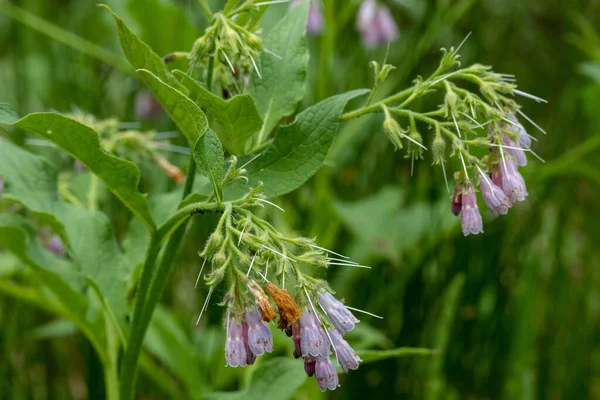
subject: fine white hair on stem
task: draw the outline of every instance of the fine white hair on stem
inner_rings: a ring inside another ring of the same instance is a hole
[[[197,286],[199,282],[201,276],[206,263],[206,259],[204,259],[203,263],[197,277],[194,288],[197,288]]]
[[[248,161],[243,165],[240,167],[239,168],[239,169],[243,169],[244,168],[259,157],[264,153],[260,153]]]
[[[266,278],[267,277],[260,272],[260,271],[256,271],[264,280],[264,281],[268,282],[270,281]]]
[[[323,328],[327,335],[333,348],[335,356],[336,356],[336,360],[339,366],[340,364],[338,356],[337,351],[328,331],[327,327],[323,326]],[[323,306],[319,303],[318,303],[320,307],[325,314],[327,314]],[[315,313],[316,315],[316,312]]]
[[[501,117],[502,120],[510,124],[511,125],[518,127],[519,127],[519,123],[513,121],[505,117]]]
[[[282,253],[270,248],[271,247],[266,246],[262,244],[258,244],[262,247],[284,258],[292,262],[296,262],[297,261],[287,256]]]
[[[235,75],[235,69],[226,53],[222,50],[221,51],[229,66],[233,74]]]
[[[462,71],[458,70],[451,73],[445,75],[439,78],[430,84],[429,87],[433,86],[442,81]]]
[[[363,265],[357,264],[353,264],[334,262],[328,262],[327,265],[330,266],[344,266],[360,268],[371,269],[371,268],[372,267]]]
[[[461,112],[460,114],[464,115],[465,116],[475,123],[478,128],[482,128],[485,126],[481,124],[477,121],[477,120],[473,118],[469,115],[467,113]],[[487,123],[491,122],[493,121],[490,121]]]
[[[249,56],[256,72],[259,78],[262,80],[262,76],[256,63],[253,57],[251,55]]]
[[[531,119],[520,110],[517,110],[517,114],[518,113],[535,127],[539,130],[544,134],[547,134],[547,132],[538,125]]]
[[[257,198],[257,200],[263,202],[272,206],[278,209],[283,212],[285,212],[285,210],[281,207],[265,199]]]
[[[336,361],[337,359],[337,352],[334,344],[330,336],[328,331],[325,327],[321,321],[312,301],[305,286],[303,286],[306,295],[310,305],[318,321],[322,328],[324,328],[330,342],[333,348],[336,355]],[[339,359],[338,362],[339,364]]]
[[[539,155],[529,148],[527,148],[528,151],[532,153],[532,155],[533,155],[539,160],[544,163],[545,163],[545,160],[539,156]]]
[[[473,33],[471,32],[470,31],[459,45],[454,52],[454,53],[458,53],[461,48],[470,36]]]
[[[246,276],[249,276],[249,274],[251,271],[253,265],[256,258],[256,255],[254,255],[249,266]]]
[[[284,59],[282,57],[270,50],[266,48],[263,48],[263,51],[268,54],[280,60]]]
[[[155,148],[164,150],[169,151],[180,154],[189,155],[190,153],[190,149],[186,147],[174,145],[166,143],[158,142],[152,142],[152,146]]]
[[[481,176],[491,189],[492,186],[491,183],[486,175],[483,171],[479,166],[476,166],[476,167],[479,171]]]
[[[210,300],[211,296],[213,292],[213,288],[210,288],[209,292],[208,293],[203,306],[196,322],[196,325],[198,325],[204,312],[206,309]]]
[[[497,147],[511,149],[516,150],[520,150],[529,152],[533,152],[532,151],[530,148],[524,147],[519,147],[504,145],[493,143],[488,143],[490,144],[485,144],[493,147]]]
[[[327,256],[327,260],[329,261],[330,260],[336,262],[342,262],[348,264],[360,265],[359,264],[359,263],[346,259],[337,258],[335,257],[331,257]]]
[[[548,103],[548,101],[539,97],[536,96],[520,90],[514,89],[513,92],[514,93],[523,97],[525,97],[533,100],[539,103]]]
[[[384,319],[383,317],[366,311],[361,309],[356,308],[345,305],[345,307],[351,310],[366,314],[380,319]]]
[[[469,180],[469,176],[468,174],[466,165],[461,151],[459,151],[459,155],[464,169],[467,180]]]
[[[459,138],[461,138],[461,134],[457,121],[455,117],[454,112],[451,113],[455,126],[455,127],[457,131]]]
[[[475,110],[472,103],[469,103],[471,111],[473,118],[474,120],[476,117]]]
[[[345,259],[350,259],[350,257],[337,253],[333,251],[319,246],[314,244],[310,244],[310,247],[312,247],[326,252],[332,254],[336,255]]]

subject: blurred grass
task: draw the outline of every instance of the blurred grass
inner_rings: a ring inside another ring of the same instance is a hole
[[[440,350],[437,355],[370,362],[342,379],[340,389],[322,396],[311,381],[301,386],[295,397],[450,399],[600,399],[600,222],[600,160],[597,156],[600,145],[600,5],[597,1],[395,0],[387,2],[399,24],[402,38],[391,46],[388,61],[397,66],[379,95],[403,89],[418,74],[426,75],[436,67],[440,47],[455,45],[472,32],[461,52],[465,63],[477,62],[493,65],[496,71],[517,74],[520,89],[549,100],[548,106],[523,100],[524,111],[548,132],[547,137],[526,126],[539,139],[534,148],[547,162],[532,160],[524,172],[530,196],[506,216],[495,219],[485,212],[484,236],[464,238],[450,212],[442,172],[432,167],[430,158],[416,164],[412,178],[410,163],[381,135],[381,119],[365,118],[343,125],[325,167],[304,187],[280,200],[288,212],[271,216],[279,229],[318,236],[320,245],[331,247],[374,267],[370,271],[351,269],[327,271],[332,286],[348,304],[382,315],[383,320],[360,316],[365,329],[350,340],[366,349],[422,347]],[[9,102],[21,113],[51,109],[68,112],[75,106],[102,117],[116,116],[125,121],[135,121],[134,102],[143,85],[125,68],[111,22],[92,2],[68,0],[0,1],[0,102]],[[208,215],[191,227],[161,308],[155,318],[142,361],[141,398],[203,398],[207,392],[243,388],[265,360],[245,370],[223,369],[221,308],[210,307],[204,327],[194,328],[194,316],[203,303],[205,292],[193,288],[200,261],[196,253],[214,225],[214,218]],[[104,398],[91,351],[80,335],[53,323],[55,317],[2,290],[0,311],[0,398],[17,399]],[[311,56],[310,87],[304,106],[329,95],[371,84],[370,59],[382,60],[386,49],[364,50],[353,25],[357,2],[324,0],[331,11],[325,35],[310,39]],[[206,22],[195,0],[112,1],[105,2],[125,18],[159,54],[187,49]],[[129,224],[128,214],[108,195],[101,201],[122,238]],[[28,276],[15,260],[1,252],[1,276],[13,276],[17,283]],[[160,191],[171,186],[166,180],[156,179],[155,166],[142,164],[144,186]],[[286,11],[286,5],[274,6],[265,15],[265,31]],[[141,126],[164,131],[174,128],[164,115]],[[290,342],[276,334],[276,356],[290,356]],[[71,161],[51,150],[43,150],[57,164]],[[43,19],[56,27],[43,25],[24,12]]]

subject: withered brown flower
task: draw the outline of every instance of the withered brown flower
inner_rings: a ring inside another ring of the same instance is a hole
[[[277,305],[280,317],[278,328],[285,331],[289,326],[297,321],[301,317],[301,312],[298,306],[286,289],[281,289],[271,282],[267,282],[266,289]]]
[[[271,305],[267,296],[260,285],[256,282],[251,279],[247,283],[247,287],[254,297],[257,305],[261,312],[262,320],[270,322],[276,318],[276,314],[275,311]]]

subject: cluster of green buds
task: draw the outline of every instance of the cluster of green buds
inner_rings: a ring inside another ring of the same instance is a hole
[[[128,128],[132,124],[120,122],[117,118],[112,118],[103,120],[97,118],[93,115],[77,110],[67,115],[71,118],[91,128],[98,133],[100,143],[103,149],[122,158],[128,159],[136,163],[150,160],[156,162],[161,168],[174,182],[179,183],[184,180],[184,175],[178,167],[170,163],[161,153],[161,151],[168,151],[187,152],[189,150],[170,145],[161,139],[167,139],[172,135],[168,132],[164,134],[151,130],[149,131],[142,131]]]
[[[210,24],[203,36],[197,39],[189,53],[175,53],[166,57],[164,60],[168,61],[185,56],[190,60],[190,75],[199,67],[205,67],[206,74],[211,77],[206,81],[219,82],[223,88],[230,90],[234,89],[238,92],[247,85],[251,70],[255,70],[258,76],[261,77],[259,62],[259,55],[264,51],[259,21],[265,9],[269,2],[258,3],[253,0],[248,0],[237,6],[226,7],[222,12],[212,14]]]
[[[257,356],[272,351],[272,334],[267,324],[273,321],[279,314],[278,328],[285,332],[294,342],[294,358],[303,358],[306,374],[314,376],[321,390],[334,389],[338,386],[338,375],[330,360],[331,349],[343,370],[357,369],[360,359],[343,338],[344,334],[353,329],[358,320],[350,312],[350,308],[333,297],[333,292],[326,281],[312,276],[311,271],[335,267],[370,268],[352,261],[347,257],[316,245],[315,239],[303,237],[291,237],[281,233],[266,220],[256,215],[254,208],[268,206],[279,207],[265,198],[258,186],[238,200],[216,204],[211,202],[211,209],[195,209],[193,213],[217,212],[222,214],[214,231],[199,254],[204,260],[196,284],[203,278],[208,294],[199,316],[197,324],[206,309],[215,290],[221,283],[226,285],[225,295],[220,304],[227,308],[225,357],[228,366],[235,367],[253,364]],[[274,302],[277,309],[276,313],[270,299]],[[210,270],[203,274],[207,264]]]
[[[458,49],[444,50],[439,66],[432,75],[425,79],[418,77],[411,87],[375,103],[371,104],[376,90],[393,68],[384,63],[382,67],[375,63],[375,80],[374,89],[365,106],[345,114],[342,119],[348,120],[370,113],[384,113],[383,130],[397,150],[403,149],[405,140],[408,145],[407,156],[414,166],[414,160],[423,158],[423,151],[427,150],[421,132],[432,131],[433,137],[431,143],[433,165],[441,166],[448,191],[449,187],[446,172],[448,157],[456,160],[457,169],[454,176],[458,184],[452,197],[453,211],[457,216],[464,209],[458,207],[463,195],[468,194],[468,211],[461,216],[464,235],[482,233],[481,219],[474,194],[475,186],[479,185],[486,203],[494,215],[503,214],[504,206],[499,208],[498,204],[505,204],[509,207],[517,201],[523,201],[527,193],[517,168],[525,166],[527,162],[525,153],[529,152],[539,158],[531,149],[531,140],[537,140],[526,132],[516,116],[520,116],[544,133],[542,129],[524,114],[514,96],[520,96],[540,102],[544,100],[517,89],[514,75],[494,73],[490,67],[476,64],[462,69],[459,60]],[[438,108],[428,111],[416,111],[413,107],[414,100],[437,94],[442,101]],[[489,154],[481,156],[470,148],[489,148]],[[498,198],[500,192],[504,193],[507,199]],[[477,87],[477,92],[469,89],[469,85]],[[489,192],[496,194],[489,202]],[[503,176],[507,182],[502,183]],[[467,82],[467,86],[459,84]]]

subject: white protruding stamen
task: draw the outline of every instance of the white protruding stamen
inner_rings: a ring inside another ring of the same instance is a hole
[[[414,143],[422,148],[427,151],[427,148],[423,145],[410,137],[411,136],[403,135],[404,137]]]
[[[250,160],[240,167],[239,168],[239,169],[243,169],[244,168],[252,162],[263,154],[264,153],[260,153],[254,157]]]
[[[336,262],[343,262],[347,264],[350,264],[359,265],[359,263],[353,261],[347,260],[349,259],[344,259],[333,257],[327,257],[328,262],[330,260]]]
[[[461,134],[457,121],[455,117],[454,112],[451,113],[455,126],[455,127],[457,131],[459,138],[461,138]]]
[[[525,92],[515,89],[514,88],[513,92],[518,95],[531,99],[539,103],[548,103],[548,101],[539,97],[535,96]]]
[[[204,259],[204,261],[198,274],[195,284],[194,288],[197,288],[197,286],[206,263],[206,259]]]
[[[467,113],[461,112],[461,114],[465,116],[475,123],[478,128],[482,128],[485,126],[480,124],[479,123],[476,119],[475,119],[468,115]]]
[[[476,116],[474,108],[472,103],[469,103],[473,118],[474,120],[476,117]]]
[[[545,160],[540,157],[539,155],[529,148],[527,148],[532,154],[533,155],[539,160],[544,163],[545,163]]]
[[[476,166],[476,167],[479,171],[481,176],[482,176],[484,180],[488,185],[490,188],[491,189],[492,187],[491,183],[486,175],[481,169],[479,166]]]
[[[254,255],[249,266],[249,268],[247,272],[246,276],[249,276],[249,274],[251,270],[256,257],[256,255]]]
[[[316,248],[320,250],[324,251],[328,253],[336,255],[345,259],[350,259],[350,257],[337,253],[333,251],[319,246],[314,244],[310,244],[311,247]]]
[[[237,246],[239,247],[242,240],[243,235],[245,230],[245,226],[243,227],[238,240]]]
[[[441,164],[443,172],[443,176],[444,176],[445,183],[447,190],[448,194],[450,192],[449,190],[449,186],[445,169],[444,161],[442,160],[441,159]]]
[[[268,54],[280,60],[281,60],[284,58],[280,56],[266,48],[263,48],[263,51]]]
[[[268,204],[282,211],[283,212],[285,212],[285,210],[279,206],[265,199],[257,198],[257,200]]]
[[[267,5],[276,4],[287,3],[290,1],[288,0],[272,0],[270,1],[261,2],[257,3],[254,3],[254,6],[258,7]]]
[[[384,319],[383,317],[357,308],[351,307],[347,305],[345,305],[345,307],[351,310],[363,313],[380,319]]]
[[[458,52],[463,45],[467,40],[471,34],[473,32],[469,32],[463,40],[459,45],[454,52],[454,53],[458,53]]]
[[[344,266],[360,268],[371,269],[371,268],[372,267],[363,265],[357,264],[352,264],[333,262],[328,262],[327,264],[331,266]]]
[[[262,244],[258,244],[262,247],[292,262],[296,262],[296,260],[292,259],[285,255],[273,249],[269,248],[269,247]]]
[[[285,289],[285,267],[284,270],[282,274],[282,289]]]
[[[256,72],[260,79],[262,80],[262,76],[255,62],[254,58],[251,55],[249,56]]]
[[[494,147],[506,148],[508,149],[519,150],[531,152],[533,151],[529,148],[525,147],[517,147],[504,145],[493,143],[489,143],[488,145]]]
[[[198,318],[196,322],[196,325],[198,325],[203,314],[207,307],[213,291],[213,288],[210,288],[210,289],[207,296],[205,301]]]
[[[266,276],[268,276],[269,262],[269,261],[267,258],[266,264],[265,273],[263,277],[266,281],[267,280]]]
[[[532,120],[527,116],[520,110],[517,110],[517,114],[518,113],[522,116],[534,126],[543,133],[546,134],[548,133],[544,130]]]
[[[222,49],[221,51],[229,66],[233,74],[235,75],[235,69],[227,55]]]
[[[466,165],[463,157],[462,152],[459,152],[459,157],[460,155],[461,160],[465,173],[467,180],[469,179],[469,178]]]

